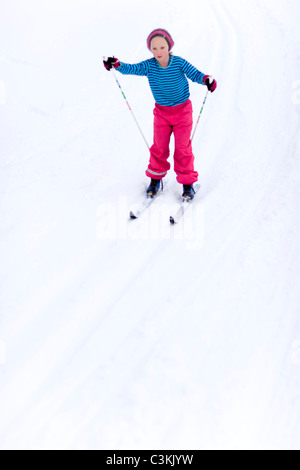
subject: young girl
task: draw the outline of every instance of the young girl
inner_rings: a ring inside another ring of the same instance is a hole
[[[179,183],[183,185],[183,198],[188,199],[193,199],[195,193],[193,185],[198,179],[198,174],[194,169],[194,158],[190,138],[193,124],[192,113],[192,104],[190,100],[188,78],[194,82],[204,85],[212,92],[217,88],[217,82],[208,75],[205,75],[181,57],[175,56],[171,52],[174,42],[170,34],[164,29],[160,28],[152,31],[147,38],[147,47],[152,53],[154,57],[137,64],[128,64],[121,62],[116,58],[110,57],[103,62],[107,71],[114,67],[119,73],[143,76],[147,76],[152,93],[155,100],[154,117],[154,140],[150,150],[150,162],[145,174],[152,179],[147,191],[148,197],[155,197],[160,187],[161,179],[165,177],[170,167],[168,160],[170,153],[169,146],[171,134],[174,133],[175,144],[174,161],[174,169]]]

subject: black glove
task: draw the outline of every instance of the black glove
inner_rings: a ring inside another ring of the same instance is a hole
[[[117,68],[121,65],[119,60],[117,58],[113,57],[109,57],[105,59],[107,60],[103,60],[104,67],[109,71],[110,70],[113,68]]]
[[[208,90],[212,92],[215,91],[216,87],[217,87],[217,83],[215,79],[211,76],[207,75],[205,75],[203,79],[203,83],[207,86]]]

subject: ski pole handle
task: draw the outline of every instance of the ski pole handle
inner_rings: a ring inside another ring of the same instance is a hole
[[[207,75],[205,75],[203,79],[203,82],[207,87],[209,91],[214,92],[217,86],[217,83],[213,76]]]

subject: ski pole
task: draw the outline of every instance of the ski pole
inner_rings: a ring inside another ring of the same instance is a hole
[[[191,139],[192,142],[199,122],[200,120],[200,119],[204,106],[205,105],[209,90],[206,91],[208,92],[206,92],[204,100],[199,114],[198,117],[193,133]]]
[[[198,116],[198,118],[192,135],[191,140],[192,141],[194,137],[198,124],[200,120],[201,116],[204,106],[205,105],[209,90],[207,90],[200,112]],[[209,79],[210,85],[213,81],[213,77],[209,77]]]
[[[131,113],[136,124],[146,144],[148,149],[150,149],[150,148],[145,137],[139,124],[133,112],[125,95],[115,73],[115,71],[113,67],[111,70],[115,79],[116,82],[126,102],[128,108]],[[106,58],[107,57],[103,57],[104,61]]]

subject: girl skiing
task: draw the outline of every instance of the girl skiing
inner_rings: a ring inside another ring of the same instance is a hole
[[[152,179],[147,191],[148,196],[153,197],[157,194],[163,177],[165,177],[170,167],[168,160],[170,153],[169,146],[171,134],[174,133],[175,144],[174,161],[174,169],[179,183],[183,185],[183,198],[188,199],[193,199],[195,193],[193,185],[198,179],[198,174],[194,169],[194,158],[190,138],[193,124],[192,113],[192,104],[190,100],[188,78],[194,82],[205,85],[212,92],[217,88],[217,82],[211,77],[202,73],[184,59],[173,55],[172,50],[174,42],[169,32],[164,29],[160,28],[152,31],[147,38],[147,47],[153,53],[153,58],[144,61],[137,64],[126,64],[111,56],[102,62],[107,70],[114,68],[121,73],[142,76],[147,76],[155,102],[154,115],[154,135],[153,144],[150,149],[150,162],[145,174]]]

